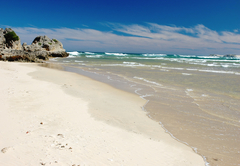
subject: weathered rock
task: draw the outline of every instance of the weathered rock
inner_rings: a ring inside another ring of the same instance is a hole
[[[49,37],[45,36],[39,36],[37,37],[33,40],[33,41],[31,45],[32,47],[40,49],[41,48],[43,50],[53,52],[62,52],[66,50],[62,48],[64,47],[63,46],[61,42],[55,39],[50,39]]]
[[[5,50],[1,52],[0,56],[0,60],[8,61],[12,61],[29,62],[42,62],[42,60],[47,60],[49,59],[48,54],[49,56],[49,52],[45,51],[25,52],[27,51],[19,50]]]
[[[6,49],[22,50],[21,42],[19,36],[17,36],[15,32],[10,28],[6,28],[3,32],[1,29],[0,35],[2,31],[3,36],[4,34],[5,41],[2,42],[3,48]]]
[[[25,43],[24,42],[22,46],[24,50],[25,51],[29,52],[42,51],[46,51],[46,50],[39,46],[35,44],[29,45],[28,45]]]
[[[4,36],[4,32],[3,34],[4,31],[1,27],[0,29],[0,49],[4,49],[6,41],[5,37]]]
[[[31,45],[27,45],[27,43],[23,43],[21,47],[20,42],[21,44],[20,39],[11,28],[6,28],[4,31],[1,27],[0,30],[0,60],[11,61],[35,62],[43,62],[43,60],[48,60],[50,56],[51,57],[66,57],[70,55],[63,48],[63,46],[61,42],[55,39],[51,39],[46,36],[39,36],[34,39]]]
[[[64,51],[60,51],[58,52],[50,52],[49,57],[67,57],[70,55],[66,52]]]

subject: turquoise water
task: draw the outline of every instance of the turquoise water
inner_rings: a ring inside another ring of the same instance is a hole
[[[195,152],[203,156],[206,161],[206,165],[240,165],[240,93],[240,59],[227,57],[167,54],[140,54],[118,53],[110,53],[78,52],[70,52],[70,57],[64,59],[58,58],[52,59],[50,63],[57,63],[63,65],[66,70],[88,76],[99,81],[104,82],[112,86],[138,95],[146,100],[146,104],[144,110],[148,112],[149,117],[159,122],[159,127],[163,127],[172,137],[192,147]]]

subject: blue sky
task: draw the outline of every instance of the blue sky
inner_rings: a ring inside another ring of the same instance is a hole
[[[27,42],[29,45],[35,37],[39,35],[47,35],[51,38],[56,38],[60,40],[67,51],[72,51],[76,50],[83,51],[129,52],[158,53],[192,54],[205,55],[212,53],[221,54],[240,54],[240,0],[203,0],[199,1],[193,0],[67,0],[50,1],[45,0],[37,1],[28,0],[22,1],[10,0],[1,2],[1,13],[5,13],[0,19],[0,27],[4,28],[9,27],[13,28],[20,37],[22,42]]]

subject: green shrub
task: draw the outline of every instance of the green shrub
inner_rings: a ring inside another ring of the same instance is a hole
[[[50,45],[52,45],[52,43],[47,43]]]
[[[38,43],[38,45],[41,45],[41,43]]]
[[[11,43],[9,42],[13,40],[14,41],[18,41],[19,39],[19,35],[18,37],[14,31],[11,32],[8,32],[8,33],[4,35],[5,39],[6,39],[6,43]]]
[[[55,39],[51,39],[55,42],[57,42],[59,41]]]

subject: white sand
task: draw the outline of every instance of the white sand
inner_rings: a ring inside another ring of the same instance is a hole
[[[0,62],[0,100],[1,104],[0,113],[0,156],[0,166],[45,165],[65,165],[69,166],[76,165],[116,166],[120,165],[133,166],[192,166],[205,165],[202,157],[194,153],[191,148],[171,138],[160,126],[160,125],[147,117],[145,112],[141,108],[145,102],[144,100],[135,95],[118,90],[104,84],[76,74],[40,67],[33,64],[25,64],[4,62]]]

